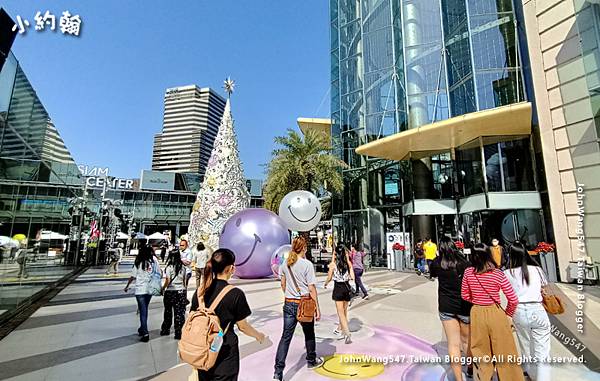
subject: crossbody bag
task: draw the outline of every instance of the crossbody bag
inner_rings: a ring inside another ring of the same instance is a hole
[[[295,287],[297,291],[301,296],[300,302],[298,307],[297,318],[298,322],[311,322],[313,321],[317,311],[317,306],[316,301],[312,299],[311,295],[302,295],[299,287],[293,272],[290,266],[288,265],[288,269],[293,282]]]

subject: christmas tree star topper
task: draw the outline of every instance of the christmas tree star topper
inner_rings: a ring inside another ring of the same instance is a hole
[[[229,76],[224,82],[224,88],[230,98],[231,93],[233,93],[235,85],[235,83]]]

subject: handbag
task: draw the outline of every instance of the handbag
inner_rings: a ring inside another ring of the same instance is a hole
[[[150,278],[148,286],[149,294],[153,296],[158,296],[162,295],[162,282],[161,284],[162,279],[161,275],[160,270],[154,260],[151,266],[152,271],[150,275]]]
[[[311,322],[313,321],[317,311],[316,301],[312,299],[311,295],[301,295],[300,303],[299,304],[297,314],[297,320],[300,322]],[[301,293],[301,291],[296,280],[293,272],[290,266],[288,264],[288,269],[293,282],[298,293]]]
[[[547,313],[555,315],[565,313],[564,305],[562,301],[559,296],[552,292],[550,285],[547,281],[545,277],[540,271],[538,266],[537,270],[540,276],[542,285],[541,289],[542,299],[542,303]]]

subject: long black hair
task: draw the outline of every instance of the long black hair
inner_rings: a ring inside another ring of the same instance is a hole
[[[198,293],[201,297],[212,284],[217,275],[221,274],[225,271],[228,266],[234,265],[235,261],[235,254],[231,250],[224,248],[219,248],[213,253],[204,270],[204,282],[198,290]]]
[[[338,244],[335,250],[335,265],[338,271],[342,276],[349,273],[349,269],[348,260],[347,250],[345,246],[341,244]]]
[[[526,249],[524,244],[519,241],[515,241],[509,248],[509,256],[508,267],[514,276],[514,268],[521,268],[522,278],[523,282],[528,285],[530,284],[530,277],[528,267],[529,265],[534,266],[539,266],[539,264],[531,257]]]
[[[181,257],[179,250],[171,250],[168,255],[166,265],[169,266],[169,265],[173,267],[174,269],[175,277],[179,274],[183,267],[184,266]]]
[[[478,243],[473,246],[471,258],[471,262],[477,273],[481,273],[486,272],[492,269],[496,268],[489,248],[486,244],[482,243]]]
[[[449,270],[458,269],[462,268],[463,271],[466,266],[467,260],[462,254],[456,247],[453,241],[447,236],[443,236],[440,240],[438,247],[438,251],[440,256],[440,265],[443,270]]]
[[[141,265],[143,270],[147,270],[151,266],[153,259],[154,254],[151,247],[144,243],[140,243],[139,249],[134,262],[135,267],[139,269]]]

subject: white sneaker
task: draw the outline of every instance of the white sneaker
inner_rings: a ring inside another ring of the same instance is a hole
[[[350,334],[344,336],[345,344],[351,344],[352,342],[352,340]]]

